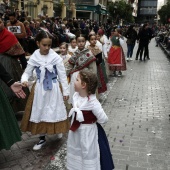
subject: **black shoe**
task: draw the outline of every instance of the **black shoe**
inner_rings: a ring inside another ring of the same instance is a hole
[[[142,60],[145,61],[145,58]]]
[[[155,46],[158,47],[158,45]]]
[[[147,59],[150,60],[149,56]]]
[[[40,150],[46,143],[45,136],[42,136],[38,138],[40,139],[38,143],[34,145],[33,150]]]
[[[137,56],[135,59],[136,60],[138,60]]]
[[[141,57],[139,60],[142,61]]]

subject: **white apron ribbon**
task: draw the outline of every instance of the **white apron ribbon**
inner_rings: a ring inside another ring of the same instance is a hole
[[[71,117],[72,115],[71,126],[74,120],[75,114],[76,113],[77,113],[76,118],[77,121],[82,122],[84,121],[84,118],[83,113],[80,109],[76,107],[77,108],[72,108],[69,113],[68,117]]]
[[[40,82],[42,83],[45,78],[45,70],[46,72],[45,68],[46,69],[50,72],[52,73],[54,69],[52,64],[47,64],[49,65],[41,66],[40,69],[41,73],[40,74]]]

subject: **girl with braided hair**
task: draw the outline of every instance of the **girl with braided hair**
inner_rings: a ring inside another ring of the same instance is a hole
[[[100,123],[106,123],[108,120],[108,118],[102,107],[100,103],[97,99],[95,94],[97,87],[97,75],[89,71],[81,70],[77,76],[76,80],[74,84],[75,90],[73,97],[73,107],[69,113],[69,117],[72,116],[71,125],[68,136],[67,147],[67,169],[70,170],[109,170],[113,170],[114,166],[110,150],[108,141],[105,133]]]

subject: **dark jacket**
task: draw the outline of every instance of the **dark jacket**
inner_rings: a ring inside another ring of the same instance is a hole
[[[139,31],[138,36],[139,43],[146,44],[148,44],[151,39],[151,37],[149,29],[141,29],[141,31]]]
[[[135,43],[137,39],[137,32],[133,29],[128,29],[126,33],[125,32],[125,36],[127,39],[127,44],[135,44]]]
[[[1,63],[0,64],[0,78],[10,87],[14,82],[14,81],[7,71],[5,69]]]

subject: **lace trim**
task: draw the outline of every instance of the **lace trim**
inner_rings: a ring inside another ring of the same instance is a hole
[[[67,120],[67,116],[61,119],[52,120],[42,119],[40,120],[30,119],[30,122],[37,123],[43,122],[54,123],[62,121]]]

